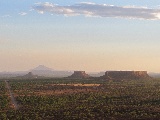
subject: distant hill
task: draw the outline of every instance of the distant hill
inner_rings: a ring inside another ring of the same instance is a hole
[[[30,72],[35,75],[47,77],[67,77],[73,74],[73,72],[69,71],[63,71],[63,70],[61,71],[55,70],[51,68],[47,67],[43,65],[40,65],[36,67],[27,71],[23,71],[11,72],[0,72],[0,78],[10,78],[19,76],[23,76]]]
[[[24,75],[28,73],[28,71],[19,71],[17,72],[0,72],[0,78],[10,78]]]
[[[32,74],[40,76],[49,77],[67,77],[72,75],[73,73],[73,71],[69,71],[61,70],[61,71],[50,68],[43,65],[40,65],[27,71],[23,71],[9,72],[0,72],[0,76],[1,80],[3,78],[10,78],[19,76],[23,76],[30,72],[32,72]],[[106,73],[104,72],[89,72],[91,73],[86,73],[90,76],[95,77],[99,77],[104,75]],[[150,72],[149,74],[148,72],[149,76],[150,76],[154,78],[160,78],[160,73],[158,73]]]
[[[148,73],[151,77],[156,78],[160,78],[160,73],[157,73],[151,72],[149,73]]]
[[[14,78],[25,79],[33,79],[44,78],[44,77],[36,75],[35,75],[31,72],[29,72],[29,73],[23,76],[18,76]]]
[[[31,72],[34,74],[47,77],[67,77],[71,75],[73,73],[69,71],[56,71],[42,70],[32,70]]]
[[[38,70],[43,71],[55,71],[51,68],[49,68],[43,65],[40,65],[38,66],[33,69],[30,70],[33,71],[40,71]]]
[[[35,68],[30,70],[30,72],[32,72],[34,74],[47,77],[67,77],[71,75],[73,73],[69,71],[61,71],[55,70],[51,68],[49,68],[43,65],[39,65],[39,66]]]
[[[37,78],[40,76],[36,75],[35,75],[31,72],[29,72],[29,73],[21,77],[29,79],[28,78],[30,79]]]
[[[48,77],[54,77],[54,70],[51,68],[49,68],[43,65],[40,65],[36,67],[35,68],[30,70],[30,72],[32,72],[34,74]]]
[[[96,72],[98,73],[88,73],[90,76],[95,77],[99,77],[105,75],[105,72],[98,72],[100,73]]]

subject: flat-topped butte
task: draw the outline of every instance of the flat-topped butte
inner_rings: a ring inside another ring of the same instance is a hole
[[[147,71],[107,71],[106,70],[105,75],[104,75],[99,78],[108,79],[114,79],[112,80],[116,79],[118,80],[119,79],[147,79],[151,78],[147,73]]]

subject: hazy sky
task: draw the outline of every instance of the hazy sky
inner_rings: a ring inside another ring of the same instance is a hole
[[[156,72],[160,72],[160,0],[109,0],[65,0],[0,0],[0,71],[11,71],[28,70],[41,64],[59,70],[76,70],[95,71],[118,70],[144,70]]]

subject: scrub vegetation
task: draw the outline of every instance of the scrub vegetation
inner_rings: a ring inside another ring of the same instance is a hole
[[[135,80],[116,82],[110,81],[106,81],[87,79],[34,79],[32,80],[8,80],[15,98],[19,106],[19,110],[16,110],[10,106],[10,99],[7,95],[7,91],[5,87],[5,82],[3,81],[0,82],[0,119],[8,120],[27,120],[31,119],[38,120],[73,120],[104,120],[108,119],[112,120],[143,119],[160,119],[160,80]]]

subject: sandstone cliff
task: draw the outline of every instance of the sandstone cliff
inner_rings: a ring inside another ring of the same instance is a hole
[[[151,78],[147,73],[147,71],[106,71],[104,76],[99,77],[103,79],[113,80],[117,80],[130,79],[147,79]]]

